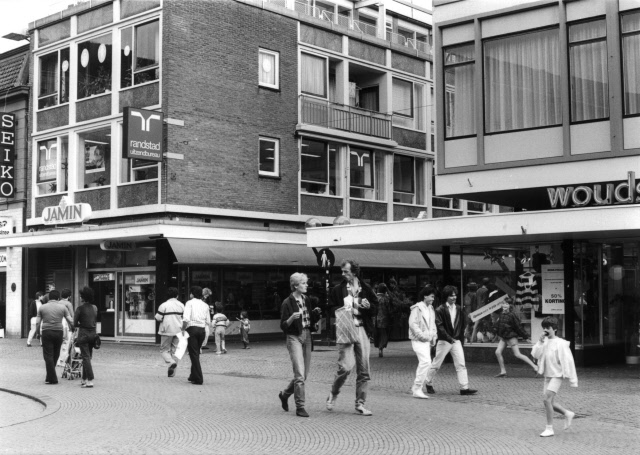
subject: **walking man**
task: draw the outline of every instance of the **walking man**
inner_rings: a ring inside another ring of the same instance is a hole
[[[68,327],[73,327],[74,323],[66,306],[58,301],[60,297],[60,292],[54,289],[49,292],[49,300],[47,304],[40,307],[37,312],[36,329],[38,332],[42,328],[41,335],[41,339],[43,350],[43,356],[46,367],[46,375],[45,384],[58,384],[58,379],[55,369],[56,361],[60,355],[60,351],[63,340],[63,318],[67,321]]]
[[[33,339],[36,335],[37,318],[37,314],[38,310],[42,304],[41,300],[43,293],[38,291],[35,295],[35,300],[33,300],[29,303],[28,312],[28,316],[30,320],[30,330],[28,335],[27,344],[28,347],[31,347]],[[42,346],[42,342],[40,339],[41,344]]]
[[[188,343],[187,347],[192,365],[190,375],[188,379],[194,385],[203,385],[203,376],[200,361],[200,349],[205,337],[205,327],[211,324],[211,319],[208,306],[202,299],[202,288],[198,286],[191,287],[190,300],[186,302],[183,315],[183,329],[189,333]]]
[[[459,382],[461,395],[473,395],[478,391],[469,388],[462,341],[464,336],[464,326],[465,316],[462,311],[460,306],[456,304],[458,292],[457,287],[448,285],[444,288],[442,292],[445,303],[439,306],[435,311],[438,340],[436,347],[436,355],[427,373],[426,385],[428,394],[436,394],[432,384],[435,377],[447,354],[451,353]]]
[[[304,407],[305,403],[305,381],[309,373],[311,356],[311,332],[315,331],[315,326],[320,314],[320,308],[310,309],[310,302],[305,295],[308,287],[308,277],[302,273],[293,273],[290,278],[291,295],[283,301],[281,309],[281,328],[286,336],[286,342],[293,368],[294,377],[279,395],[283,409],[288,412],[288,398],[294,393],[296,408],[296,415],[302,417],[310,417]]]
[[[64,327],[66,323],[63,319],[63,328],[65,335],[63,339],[63,343],[61,347],[60,355],[58,360],[57,365],[58,366],[64,367],[68,352],[74,332],[73,326]],[[60,293],[61,296],[60,303],[64,304],[68,310],[70,314],[72,319],[74,318],[74,310],[73,305],[70,301],[71,292],[69,288],[64,288]]]
[[[376,308],[378,301],[376,294],[369,286],[360,279],[360,268],[357,262],[351,259],[342,260],[341,267],[344,280],[330,291],[329,304],[332,312],[343,307],[352,311],[355,326],[357,331],[358,339],[355,343],[339,344],[338,370],[335,376],[326,404],[327,410],[332,410],[341,388],[345,382],[354,366],[357,368],[355,409],[357,414],[365,416],[371,416],[372,412],[364,407],[370,378],[369,360],[370,350],[370,337],[373,331],[373,317],[376,313]]]
[[[161,323],[160,324],[158,333],[161,337],[160,351],[163,358],[168,365],[168,377],[174,377],[178,361],[174,355],[178,345],[178,339],[177,334],[182,331],[183,321],[184,305],[177,299],[178,293],[178,289],[174,287],[168,287],[167,292],[168,300],[160,305],[154,318]]]

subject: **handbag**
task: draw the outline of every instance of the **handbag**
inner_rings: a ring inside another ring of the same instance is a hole
[[[187,348],[188,343],[189,333],[187,332],[179,332],[175,335],[178,339],[178,344],[174,353],[174,355],[177,359],[181,359],[184,355]]]
[[[335,311],[336,317],[336,342],[340,344],[353,344],[359,340],[358,335],[357,328],[354,323],[352,309],[340,308]]]
[[[101,340],[98,334],[97,336],[97,333],[94,339],[94,349],[99,350],[101,346]]]

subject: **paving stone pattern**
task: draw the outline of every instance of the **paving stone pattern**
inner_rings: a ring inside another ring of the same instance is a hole
[[[242,350],[238,344],[228,343],[229,355],[215,356],[213,346],[202,357],[205,384],[197,387],[187,382],[190,364],[187,356],[180,364],[174,378],[169,378],[157,346],[106,343],[94,354],[95,388],[81,389],[79,380],[60,380],[59,385],[44,385],[44,364],[39,345],[27,349],[25,340],[5,339],[0,342],[0,453],[81,453],[136,454],[140,453],[223,454],[510,454],[633,454],[640,444],[640,369],[623,366],[579,369],[579,389],[562,386],[559,400],[578,414],[572,429],[565,432],[560,415],[555,420],[556,437],[539,438],[545,423],[542,401],[543,380],[535,377],[525,365],[507,365],[509,377],[496,380],[497,364],[467,364],[471,386],[480,390],[475,397],[460,397],[453,364],[444,364],[434,384],[437,393],[428,400],[413,399],[408,392],[418,363],[408,342],[391,343],[383,358],[371,357],[372,380],[367,405],[375,414],[370,418],[354,414],[355,372],[347,382],[332,413],[323,407],[336,368],[337,352],[336,347],[319,347],[313,352],[311,372],[307,384],[307,411],[312,415],[308,420],[294,416],[295,403],[291,397],[289,414],[282,411],[277,395],[293,374],[284,342],[253,343],[251,350]],[[43,400],[57,410],[38,419],[43,406],[32,408],[38,402],[7,394],[7,389]]]

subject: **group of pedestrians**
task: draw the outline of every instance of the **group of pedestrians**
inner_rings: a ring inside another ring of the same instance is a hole
[[[184,305],[178,299],[178,289],[170,286],[167,290],[168,300],[159,306],[155,317],[160,323],[158,333],[161,337],[160,352],[168,367],[168,377],[174,377],[180,359],[176,354],[181,338],[187,338],[187,349],[191,362],[191,369],[188,381],[195,385],[202,385],[204,381],[200,361],[202,350],[206,345],[209,335],[213,330],[218,355],[226,354],[225,337],[226,330],[229,325],[229,319],[223,313],[223,306],[221,302],[216,302],[213,306],[216,311],[213,315],[209,305],[205,301],[212,293],[205,287],[206,295],[201,287],[193,286],[190,290],[190,299]],[[243,311],[239,320],[242,339],[245,349],[249,349],[249,337],[250,323],[247,313]]]
[[[39,333],[46,370],[45,384],[58,384],[56,366],[65,366],[73,338],[76,337],[75,345],[79,348],[83,366],[83,371],[81,384],[82,388],[92,388],[94,377],[91,361],[96,341],[97,307],[93,305],[94,293],[90,287],[83,287],[79,293],[81,304],[75,310],[70,300],[71,292],[66,288],[61,293],[53,288],[48,294],[37,292],[35,301],[30,304],[30,313],[32,309],[31,305],[35,306],[35,318],[31,318],[32,327],[26,345],[31,346],[35,336]]]
[[[445,301],[434,310],[437,292],[433,286],[428,285],[419,293],[419,301],[411,307],[409,322],[409,339],[418,358],[418,365],[411,391],[414,398],[429,399],[427,394],[435,394],[434,380],[447,354],[451,354],[458,379],[460,396],[474,396],[478,391],[469,387],[469,383],[463,347],[467,325],[467,314],[458,302],[458,289],[454,286],[445,286],[439,296]],[[385,285],[379,285],[376,294],[360,277],[360,266],[352,258],[341,262],[343,281],[331,290],[329,296],[330,311],[348,311],[352,316],[356,334],[350,343],[338,343],[338,368],[326,401],[326,410],[333,411],[342,386],[355,366],[356,373],[355,410],[357,415],[368,416],[374,415],[365,405],[370,378],[370,338],[374,336],[381,355],[386,341],[380,330],[389,314],[384,313],[379,317],[380,308],[388,293]],[[527,338],[512,310],[510,299],[506,297],[497,324],[500,339],[497,354],[501,370],[499,377],[506,376],[501,352],[507,344],[511,347],[518,358],[530,364],[535,371],[544,377],[544,403],[548,425],[540,436],[544,437],[553,436],[553,411],[565,415],[565,430],[570,427],[575,414],[554,401],[564,378],[569,379],[571,386],[577,387],[577,375],[568,342],[556,336],[559,321],[552,316],[542,320],[543,334],[534,346],[532,354],[538,361],[537,365],[520,353],[517,347],[518,335]],[[281,309],[281,328],[286,336],[286,343],[293,369],[293,378],[278,395],[283,411],[289,411],[289,397],[294,395],[297,416],[310,417],[305,408],[305,383],[309,375],[311,360],[311,333],[315,331],[321,315],[321,308],[311,308],[306,295],[308,277],[301,273],[294,273],[290,278],[291,295],[284,300]],[[486,279],[480,294],[483,301],[498,297],[488,288]],[[431,359],[432,347],[435,347],[435,358]]]

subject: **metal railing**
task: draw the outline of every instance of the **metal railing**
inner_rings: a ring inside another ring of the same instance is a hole
[[[387,139],[391,139],[392,135],[392,115],[385,114],[331,102],[301,95],[301,123],[319,126],[331,129],[335,129]]]
[[[318,19],[333,23],[356,32],[384,39],[391,42],[416,49],[427,54],[431,54],[431,45],[427,42],[414,39],[408,39],[402,35],[389,31],[379,33],[378,27],[374,25],[361,21],[353,20],[351,14],[337,14],[311,5],[305,2],[297,0],[261,0],[266,3],[292,10]]]

